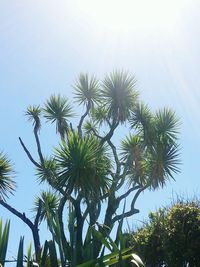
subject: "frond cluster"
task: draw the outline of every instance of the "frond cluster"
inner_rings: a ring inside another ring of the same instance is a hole
[[[41,117],[42,108],[41,110],[40,106],[33,106],[35,105],[31,106],[28,107],[26,112],[25,113],[25,114],[28,118],[29,121],[32,121],[34,126],[36,130],[39,130],[41,126],[40,115]]]
[[[134,77],[129,75],[128,73],[121,71],[114,71],[114,72],[107,76],[106,77],[103,82],[102,86],[103,86],[102,92],[101,92],[103,100],[104,105],[108,111],[108,118],[110,118],[116,121],[123,123],[129,118],[132,110],[133,110],[137,100],[138,96],[138,92],[135,88],[136,81]]]
[[[95,136],[91,136],[80,138],[77,133],[70,133],[68,136],[68,143],[62,143],[59,148],[56,149],[56,160],[60,171],[59,171],[58,175],[59,183],[64,187],[70,192],[73,190],[76,194],[79,192],[85,197],[99,196],[108,190],[110,181],[108,177],[111,163],[107,154],[105,146],[101,146],[99,141]]]
[[[9,194],[13,194],[15,190],[16,186],[16,184],[14,180],[14,172],[11,164],[9,160],[6,155],[1,152],[0,153],[0,199],[1,199],[5,200],[8,196]]]
[[[39,210],[37,209],[41,209],[40,216],[40,222],[47,219],[48,217],[48,213],[51,213],[51,215],[55,216],[56,214],[57,209],[59,205],[59,199],[55,192],[52,192],[48,190],[49,191],[42,191],[40,195],[40,196],[35,198],[33,211],[36,212]]]
[[[179,172],[179,147],[177,143],[177,138],[179,130],[179,121],[173,111],[167,108],[152,112],[149,106],[138,100],[138,92],[136,88],[136,78],[123,71],[115,71],[105,77],[102,82],[98,81],[95,76],[91,76],[81,73],[78,77],[74,85],[75,93],[75,101],[79,104],[85,106],[86,111],[81,118],[77,132],[70,121],[74,114],[72,107],[68,100],[60,95],[53,95],[46,102],[43,109],[38,106],[30,106],[27,111],[26,115],[40,127],[40,116],[43,115],[46,120],[56,124],[56,131],[60,134],[62,142],[51,158],[45,158],[37,171],[38,178],[40,182],[46,181],[52,186],[57,189],[61,188],[69,193],[80,194],[89,196],[101,195],[108,189],[113,180],[113,171],[111,162],[116,159],[116,155],[109,156],[104,152],[105,146],[104,137],[100,135],[102,129],[109,127],[110,131],[106,137],[110,140],[118,124],[129,123],[131,132],[122,142],[120,162],[125,170],[120,172],[125,174],[125,180],[131,186],[137,184],[141,186],[147,186],[154,189],[164,185],[168,179],[173,178],[175,173]]]
[[[174,173],[179,172],[179,167],[180,162],[179,155],[179,147],[177,143],[177,137],[179,130],[179,122],[174,113],[169,109],[159,110],[153,114],[150,110],[147,105],[142,104],[138,104],[132,114],[130,120],[131,129],[135,129],[136,133],[129,136],[123,141],[121,146],[123,159],[129,161],[129,183],[139,183],[146,184],[155,189],[160,186],[164,186],[166,182],[169,178],[173,178]]]
[[[52,95],[48,101],[46,102],[44,110],[44,116],[47,120],[48,121],[52,123],[56,122],[56,132],[60,133],[61,137],[64,138],[65,133],[68,129],[68,122],[69,118],[73,117],[74,114],[72,110],[72,107],[66,98],[62,97],[59,94],[58,96]]]
[[[89,74],[85,74],[81,73],[78,78],[74,86],[75,92],[75,99],[77,103],[86,105],[88,102],[93,105],[94,105],[94,103],[98,104],[100,100],[99,83],[97,79],[93,75],[90,79],[88,75]]]

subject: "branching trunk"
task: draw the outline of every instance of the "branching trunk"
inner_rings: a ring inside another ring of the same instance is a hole
[[[41,249],[40,242],[39,232],[38,225],[38,220],[34,221],[36,222],[34,224],[30,219],[26,217],[25,213],[22,213],[18,211],[14,208],[5,202],[1,199],[0,200],[0,205],[1,205],[7,209],[9,211],[20,219],[31,229],[33,237],[35,250],[36,258],[37,261],[39,258],[40,253]]]
[[[77,246],[76,251],[76,257],[77,261],[76,264],[81,263],[82,263],[83,257],[82,253],[83,239],[82,241],[83,227],[84,221],[81,212],[81,205],[80,201],[76,201],[75,204],[75,211],[77,223],[77,225],[76,230],[77,228],[76,237],[76,242]]]
[[[63,212],[64,206],[66,202],[67,198],[65,197],[63,197],[60,202],[58,209],[58,218],[61,234],[61,239],[63,250],[65,257],[66,260],[67,258],[67,254],[69,245],[66,238],[64,230],[63,217]]]
[[[89,112],[91,108],[91,103],[92,102],[88,101],[86,111],[85,112],[81,117],[79,124],[77,128],[78,128],[78,133],[81,138],[82,136],[82,125],[85,118],[89,113]]]

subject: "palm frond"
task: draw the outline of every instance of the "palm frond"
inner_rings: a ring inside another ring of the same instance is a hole
[[[96,124],[92,123],[94,122],[90,120],[88,120],[84,123],[83,128],[84,132],[87,136],[89,134],[94,134],[94,132],[97,132]]]
[[[70,192],[73,188],[75,194],[80,191],[86,197],[102,194],[106,190],[108,189],[110,181],[108,177],[108,171],[109,171],[111,162],[105,151],[105,147],[100,145],[99,140],[93,136],[89,136],[82,138],[79,137],[77,133],[69,133],[68,136],[68,143],[63,142],[60,147],[56,149],[56,159],[58,163],[60,169],[59,176],[59,180],[63,187],[64,185]]]
[[[35,105],[31,106],[28,107],[26,112],[25,113],[25,114],[28,118],[28,120],[33,122],[33,125],[37,131],[41,128],[41,124],[40,117],[42,111],[40,107],[41,106],[33,106]]]
[[[176,141],[178,136],[180,124],[180,122],[177,118],[175,114],[172,110],[165,108],[162,110],[158,110],[155,115],[155,129],[160,138],[171,141]]]
[[[0,152],[0,199],[6,200],[4,199],[9,197],[7,196],[14,193],[16,186],[16,184],[14,180],[14,173],[10,160],[8,160],[7,156]]]
[[[93,76],[89,77],[88,74],[85,74],[81,73],[76,81],[74,86],[75,92],[75,97],[77,103],[85,105],[89,102],[93,107],[94,103],[98,103],[100,102],[99,83],[95,76]]]
[[[40,183],[45,182],[47,182],[51,184],[52,186],[55,182],[56,183],[57,174],[58,170],[58,165],[57,167],[56,160],[52,157],[48,158],[44,158],[44,161],[41,167],[36,169],[36,174]]]
[[[137,104],[136,104],[129,120],[131,127],[131,129],[134,129],[143,134],[145,138],[151,134],[151,123],[153,115],[152,114],[149,107],[143,103],[142,102]]]
[[[137,152],[140,148],[141,150],[142,141],[140,136],[138,135],[128,135],[123,141],[122,139],[121,146],[121,155],[124,157],[121,159],[125,160],[129,159],[131,156],[132,160],[134,157],[137,157],[138,152]]]
[[[148,176],[147,169],[146,154],[146,150],[144,145],[143,143],[143,139],[138,135],[128,135],[125,140],[122,141],[121,146],[121,150],[122,160],[125,161],[128,167],[127,176],[127,178],[129,186],[136,183],[142,185],[146,184],[147,174]]]
[[[40,218],[40,222],[47,219],[47,212],[49,212],[53,215],[55,215],[60,201],[58,196],[54,193],[56,192],[46,191],[41,192],[40,196],[35,198],[34,204],[34,208],[32,210],[35,212],[37,212],[40,205],[41,205],[41,211]]]
[[[174,179],[174,174],[180,172],[180,168],[179,167],[180,163],[179,146],[176,144],[158,143],[157,146],[153,147],[150,154],[149,155],[148,163],[149,167],[149,181],[152,188],[155,189],[159,187],[159,186],[163,187],[165,185],[166,181],[170,178]]]
[[[108,111],[105,106],[98,106],[93,109],[92,110],[91,116],[93,121],[95,121],[95,123],[96,123],[100,126],[105,123],[107,123],[108,117]]]
[[[65,133],[68,129],[68,122],[67,124],[68,119],[74,115],[72,108],[70,104],[66,98],[62,97],[59,94],[58,96],[52,95],[48,101],[46,102],[44,110],[44,117],[49,121],[52,123],[56,122],[56,132],[60,133],[61,137],[64,137]]]
[[[114,71],[114,72],[107,76],[105,78],[102,85],[103,89],[102,88],[101,93],[103,100],[104,104],[108,110],[108,118],[111,118],[116,121],[123,123],[128,119],[129,119],[132,109],[133,110],[137,100],[138,95],[138,91],[135,88],[136,81],[134,76],[130,76],[127,72],[121,71]]]

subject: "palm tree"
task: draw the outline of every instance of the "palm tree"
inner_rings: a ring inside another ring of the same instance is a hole
[[[59,198],[56,194],[55,192],[51,192],[50,190],[46,191],[42,191],[40,195],[40,197],[36,197],[34,202],[34,206],[33,211],[36,212],[37,212],[40,207],[41,211],[39,221],[42,222],[43,220],[47,220],[48,216],[48,212],[52,212],[50,213],[54,216],[56,215],[56,211],[59,205]]]
[[[166,182],[169,178],[173,178],[173,173],[179,172],[178,166],[180,162],[178,157],[179,153],[179,147],[177,144],[177,136],[179,129],[179,122],[176,117],[174,112],[169,109],[158,110],[155,114],[151,113],[148,107],[143,105],[138,105],[130,120],[131,128],[137,127],[137,135],[133,135],[122,143],[123,154],[128,158],[132,160],[130,167],[130,174],[129,176],[133,178],[133,182],[135,182],[135,178],[142,180],[154,189],[160,186],[164,186]],[[139,169],[140,173],[136,173],[139,165]]]
[[[108,178],[111,165],[111,163],[106,150],[106,146],[101,146],[99,141],[96,137],[92,136],[87,136],[82,138],[76,133],[68,133],[68,143],[62,143],[59,148],[56,149],[56,159],[58,166],[58,178],[61,185],[65,187],[67,191],[72,192],[72,190],[76,196],[79,192],[85,198],[98,198],[102,195],[109,190],[110,179]]]
[[[1,152],[0,155],[0,199],[4,200],[9,197],[8,196],[9,194],[13,194],[15,190],[16,186],[16,184],[14,180],[14,172],[10,161],[7,157],[6,155]]]
[[[45,105],[44,112],[44,116],[47,120],[48,121],[52,122],[50,123],[56,122],[56,132],[58,132],[63,140],[64,139],[65,135],[69,128],[68,121],[74,114],[72,110],[72,108],[67,99],[58,95],[59,96],[52,95]]]
[[[131,112],[133,109],[136,103],[138,95],[138,91],[135,88],[136,81],[134,77],[129,75],[127,72],[121,71],[115,71],[109,75],[107,75],[103,81],[102,86],[103,87],[101,91],[102,98],[103,103],[108,111],[108,118],[113,120],[116,124],[117,122],[124,123],[130,116]]]
[[[99,89],[99,84],[97,79],[93,76],[89,77],[88,74],[85,74],[81,73],[77,79],[74,86],[75,94],[75,100],[79,105],[83,104],[86,108],[85,112],[81,117],[78,127],[78,132],[79,136],[82,136],[82,125],[85,118],[89,113],[92,109],[94,109],[95,104],[99,104],[101,100]]]
[[[100,97],[99,88],[99,83],[95,76],[93,76],[89,77],[89,76],[86,72],[86,74],[81,73],[78,77],[76,81],[74,86],[73,86],[75,90],[75,99],[77,103],[81,105],[82,104],[86,106],[89,104],[92,106],[94,106],[94,104],[99,104]]]
[[[39,183],[46,182],[52,191],[44,193],[36,200],[36,222],[33,226],[29,223],[34,231],[42,219],[46,220],[53,237],[59,248],[62,267],[67,263],[73,267],[87,260],[93,260],[105,254],[105,247],[109,247],[111,242],[113,246],[113,254],[117,249],[120,237],[120,230],[116,234],[116,242],[110,241],[110,234],[116,224],[122,229],[123,219],[140,212],[135,206],[138,198],[143,191],[147,189],[151,190],[164,186],[169,179],[174,179],[174,175],[179,171],[179,149],[177,137],[179,129],[179,123],[174,113],[169,109],[161,109],[153,113],[147,105],[139,101],[135,78],[124,71],[115,71],[108,75],[100,82],[93,76],[86,74],[80,74],[74,85],[75,93],[75,102],[83,106],[84,111],[75,127],[70,120],[73,114],[71,105],[65,97],[52,95],[46,102],[43,109],[38,106],[29,106],[26,115],[33,121],[34,131],[39,158],[39,163],[34,159],[20,138],[22,146],[28,157],[36,168]],[[43,156],[38,135],[42,116],[48,121],[56,124],[56,131],[61,137],[60,143],[50,157]],[[128,125],[129,134],[121,141],[121,148],[116,140],[118,128],[123,127],[120,133],[123,133]],[[67,213],[70,219],[66,223]],[[69,235],[66,233],[68,224]],[[126,207],[127,197],[129,201]]]

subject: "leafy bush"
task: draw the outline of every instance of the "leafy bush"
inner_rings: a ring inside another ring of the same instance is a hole
[[[159,209],[158,211],[149,214],[149,220],[143,227],[139,229],[131,236],[129,236],[129,241],[133,246],[135,251],[141,255],[141,257],[148,266],[167,266],[180,267],[184,266],[195,267],[199,266],[200,262],[200,255],[199,251],[200,245],[200,204],[196,201],[179,201],[170,207]]]

